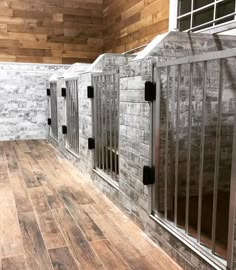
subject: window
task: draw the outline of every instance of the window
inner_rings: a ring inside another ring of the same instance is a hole
[[[198,31],[204,29],[211,28],[220,24],[226,23],[235,20],[236,11],[236,0],[178,0],[177,23],[179,31]]]
[[[66,93],[66,115],[67,129],[66,144],[66,148],[71,152],[76,155],[80,154],[79,153],[79,112],[78,97],[78,93],[77,80],[70,80],[66,82],[67,95]]]
[[[93,83],[95,95],[93,115],[94,123],[95,147],[95,170],[105,175],[105,180],[107,177],[111,180],[116,183],[118,182],[119,168],[119,136],[118,138],[119,132],[119,73],[111,72],[113,73],[105,73],[101,74],[93,75]]]
[[[57,113],[58,115],[57,108],[57,83],[50,83],[50,87],[51,93],[49,104],[50,104],[50,108],[51,122],[52,122],[50,130],[50,135],[53,139],[58,140],[58,124]]]

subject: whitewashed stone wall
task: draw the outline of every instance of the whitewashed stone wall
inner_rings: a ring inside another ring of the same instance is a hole
[[[52,73],[59,68],[68,68],[67,66],[57,65],[29,64],[0,63],[0,136],[0,140],[39,139],[47,139],[47,106],[46,85],[46,81]]]

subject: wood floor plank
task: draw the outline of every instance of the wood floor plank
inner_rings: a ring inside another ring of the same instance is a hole
[[[53,209],[59,208],[63,208],[64,206],[64,205],[56,190],[51,183],[46,175],[41,171],[41,172],[35,172],[36,179],[37,179],[42,187],[44,195],[45,196],[50,208]]]
[[[27,188],[39,187],[40,185],[38,181],[36,179],[32,171],[29,163],[25,161],[19,161],[20,168],[22,172]]]
[[[62,247],[64,248],[53,249],[49,250],[49,254],[51,259],[54,270],[78,270],[79,268],[75,261],[73,257],[70,253],[68,248],[66,247]]]
[[[25,260],[23,255],[17,255],[19,256],[4,258],[2,258],[2,270],[24,270],[28,269],[26,267]]]
[[[7,162],[3,162],[5,163],[0,163],[0,187],[2,187],[10,184],[10,180],[8,172],[8,167]]]
[[[0,144],[0,163],[7,161],[6,160],[5,152],[4,149],[3,144]]]
[[[41,186],[40,188],[33,188],[28,191],[35,211],[42,234],[45,244],[48,249],[56,248],[65,246],[66,244],[64,239],[57,225],[55,220],[49,207],[42,191],[42,190]]]
[[[0,208],[1,212],[0,217],[0,256],[5,257],[10,257],[23,252],[21,236],[19,225],[17,217],[17,213],[14,198],[14,196],[10,186],[6,186],[8,187],[4,187],[0,188]]]
[[[91,217],[102,230],[104,234],[118,252],[129,266],[132,270],[140,269],[144,270],[149,269],[161,269],[160,265],[154,265],[149,262],[148,259],[143,256],[136,247],[132,245],[126,236],[118,227],[108,221],[106,217],[98,213],[94,205],[84,205],[82,207],[87,214]]]
[[[104,269],[102,264],[86,239],[82,232],[76,224],[67,209],[57,209],[52,211],[56,219],[57,223],[58,223],[63,234],[73,253],[73,254],[79,265],[83,270]]]
[[[19,217],[20,226],[23,240],[23,244],[25,252],[27,265],[30,269],[41,270],[53,270],[52,265],[48,254],[45,245],[35,216],[33,212],[29,212],[29,213],[20,214]]]
[[[104,235],[100,229],[90,217],[80,208],[78,204],[74,203],[73,199],[72,201],[70,194],[68,197],[66,193],[63,193],[62,198],[64,203],[76,222],[79,226],[85,235],[88,241],[95,241],[103,239],[106,239]]]
[[[91,244],[93,248],[103,263],[106,269],[121,270],[127,270],[131,268],[125,263],[120,254],[118,252],[111,244],[108,240],[103,240],[101,241],[96,241],[92,243]]]
[[[24,181],[23,176],[19,173],[10,173],[10,180],[14,196],[17,210],[18,213],[32,212],[33,210],[31,202],[30,202],[28,194],[26,190],[26,185]]]

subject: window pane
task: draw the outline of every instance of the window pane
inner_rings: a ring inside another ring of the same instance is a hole
[[[201,25],[208,22],[213,20],[213,18],[214,8],[212,7],[210,8],[208,8],[194,14],[193,17],[193,27],[200,25]]]
[[[222,3],[217,4],[216,11],[216,18],[219,18],[225,16],[234,12],[235,12],[235,0],[231,0],[229,1],[225,1]]]
[[[214,3],[214,0],[195,0],[194,3],[194,9],[197,9],[209,4]]]
[[[179,0],[178,10],[178,14],[181,15],[182,15],[191,11],[191,0]]]
[[[189,16],[179,19],[178,23],[178,27],[180,31],[182,31],[186,30],[190,28],[190,16]]]

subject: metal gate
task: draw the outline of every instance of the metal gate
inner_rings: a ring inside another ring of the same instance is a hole
[[[113,180],[117,182],[119,179],[119,74],[116,72],[112,72],[108,73],[101,73],[92,75],[92,79],[94,90],[94,99],[93,114],[94,126],[95,146],[94,165],[96,170],[105,173],[105,177],[108,176],[109,180]]]
[[[157,87],[157,98],[153,107],[153,157],[154,165],[156,169],[156,179],[152,194],[152,210],[156,217],[168,228],[180,238],[191,245],[194,249],[199,250],[209,259],[216,264],[222,266],[222,261],[216,257],[224,258],[231,270],[234,236],[233,238],[236,185],[236,130],[235,112],[236,94],[236,74],[235,70],[236,58],[236,49],[217,52],[211,52],[206,54],[167,61],[155,65],[154,70]]]
[[[78,88],[77,79],[72,79],[74,80],[68,80],[66,83],[66,117],[67,127],[66,144],[66,148],[71,152],[76,155],[80,154],[79,153],[79,113]]]
[[[57,141],[58,139],[58,121],[57,116],[58,112],[57,107],[57,84],[56,82],[52,82],[51,84],[50,82],[50,96],[49,103],[50,109],[51,125],[50,132],[50,136]]]

